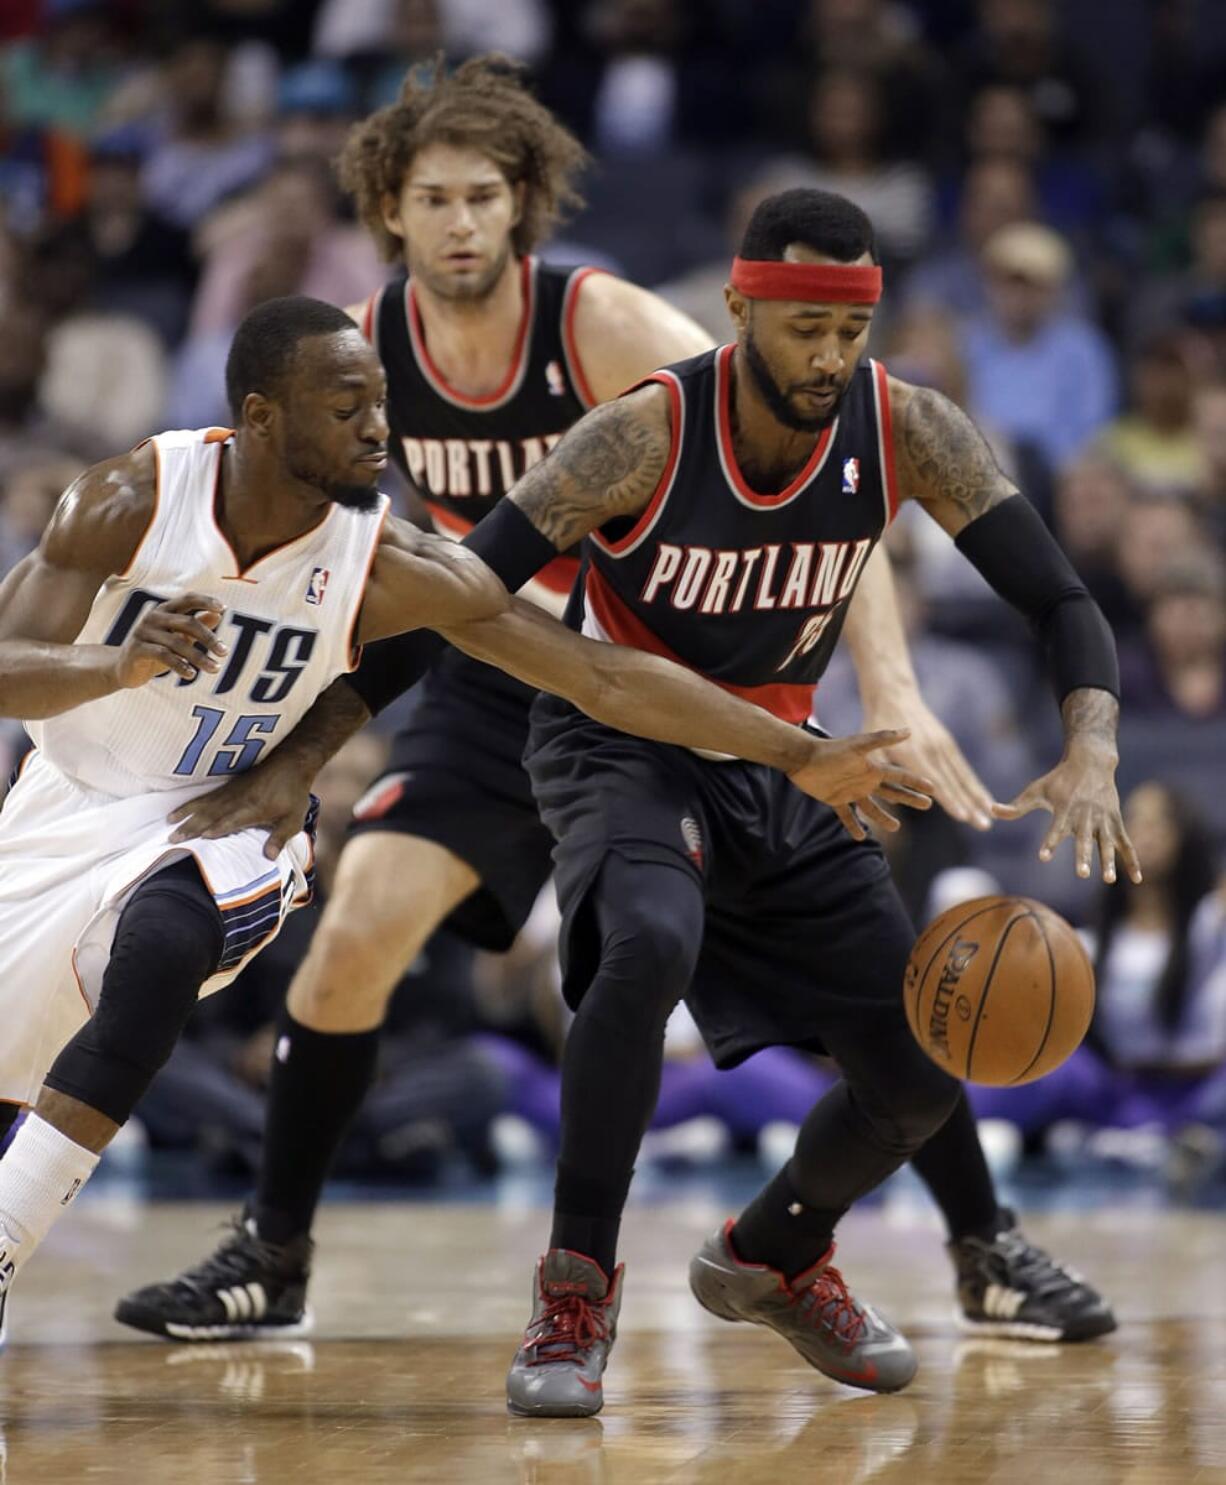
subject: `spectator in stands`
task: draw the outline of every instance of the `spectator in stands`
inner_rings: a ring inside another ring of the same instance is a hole
[[[223,371],[230,338],[246,311],[264,298],[301,292],[339,305],[361,301],[384,280],[387,271],[366,233],[341,219],[335,183],[318,162],[307,159],[281,162],[255,188],[210,218],[198,235],[205,252],[201,281],[192,309],[189,336],[177,353],[167,416],[174,426],[197,426],[226,420]]]
[[[977,24],[955,57],[955,71],[966,97],[989,83],[1013,86],[1027,99],[1045,128],[1061,146],[1092,143],[1102,124],[1101,96],[1092,67],[1062,37],[1053,0],[979,0]]]
[[[340,153],[350,127],[360,113],[358,89],[347,71],[337,63],[319,60],[300,64],[286,72],[280,82],[275,133],[277,155],[280,160],[308,160],[330,167]]]
[[[1188,551],[1158,572],[1147,612],[1144,642],[1124,646],[1121,655],[1121,696],[1124,707],[1138,712],[1170,713],[1192,719],[1226,719],[1226,569],[1220,556],[1213,550]]]
[[[745,94],[729,51],[717,45],[718,7],[696,7],[679,0],[596,0],[584,13],[580,46],[558,48],[542,70],[541,95],[598,155],[642,158],[686,146],[740,141],[744,134]]]
[[[227,196],[251,184],[270,165],[274,143],[266,135],[239,130],[227,116],[223,103],[227,53],[217,41],[196,39],[183,43],[164,66],[165,112],[161,141],[152,149],[144,168],[142,185],[146,200],[163,218],[189,230]]]
[[[1208,380],[1195,393],[1193,417],[1202,470],[1202,480],[1199,492],[1202,517],[1221,550],[1226,552],[1226,380]]]
[[[84,207],[64,231],[76,237],[88,259],[88,302],[96,311],[133,315],[155,330],[169,347],[182,337],[196,272],[188,234],[160,216],[143,201],[141,190],[142,139],[138,130],[130,126],[104,133],[92,144]]]
[[[907,304],[935,305],[963,317],[983,313],[987,300],[982,251],[986,243],[1000,228],[1036,217],[1036,198],[1032,173],[1022,161],[1002,157],[988,158],[974,162],[964,176],[957,208],[956,231],[950,240],[916,264],[905,280],[904,289]]]
[[[1095,227],[1105,205],[1101,175],[1077,157],[1052,153],[1046,129],[1032,98],[1025,90],[1006,84],[993,84],[982,87],[971,100],[964,117],[962,158],[956,170],[941,182],[942,204],[957,197],[963,175],[977,160],[1006,159],[1018,163],[1030,172],[1035,182],[1041,219],[1057,230],[1074,234]]]
[[[1191,492],[1203,484],[1203,455],[1193,426],[1192,411],[1194,380],[1184,339],[1173,331],[1155,337],[1133,354],[1128,367],[1129,405],[1125,413],[1108,425],[1100,438],[1104,449],[1139,487],[1159,491]]]
[[[1182,270],[1149,280],[1137,293],[1125,317],[1125,335],[1130,342],[1137,343],[1172,326],[1210,324],[1226,315],[1226,185],[1204,194],[1193,207],[1189,220],[1189,263]]]
[[[1214,1122],[1226,1101],[1226,892],[1214,890],[1216,873],[1212,851],[1194,806],[1163,782],[1148,782],[1131,791],[1124,808],[1125,823],[1146,869],[1143,884],[1123,882],[1103,889],[1091,944],[1097,977],[1097,1002],[1091,1037],[1063,1066],[1030,1085],[1016,1089],[967,1086],[978,1116],[1008,1119],[1032,1135],[1061,1120],[1129,1128],[1154,1123],[1171,1135],[1190,1125]]]
[[[1140,628],[1144,610],[1127,586],[1119,570],[1117,550],[1135,491],[1125,471],[1099,445],[1092,445],[1065,467],[1057,481],[1052,524],[1058,539],[1119,638]],[[1176,522],[1182,521],[1183,512],[1177,509]]]
[[[989,310],[966,323],[962,343],[968,370],[971,409],[1015,437],[1032,439],[1057,470],[1072,458],[1112,415],[1116,399],[1115,372],[1109,343],[1094,323],[1063,311],[1061,303],[1073,265],[1068,245],[1059,235],[1037,224],[1019,223],[997,231],[982,250],[988,279]]]
[[[933,227],[932,185],[925,170],[915,163],[887,157],[887,116],[881,83],[869,71],[827,68],[814,79],[809,96],[809,132],[812,145],[812,156],[785,155],[767,163],[764,172],[777,190],[800,186],[830,190],[849,197],[866,211],[874,223],[879,250],[888,267],[915,260],[927,244]]]
[[[97,121],[119,77],[113,30],[106,0],[44,0],[42,34],[12,43],[0,51],[0,92],[8,122],[18,128],[62,130],[83,137]]]
[[[830,69],[868,73],[877,80],[886,104],[885,147],[891,156],[928,160],[940,151],[950,127],[947,73],[938,54],[926,44],[910,8],[886,0],[808,0],[795,6],[796,26],[791,36],[784,34],[779,59],[760,68],[751,80],[760,100],[757,109],[763,134],[776,139],[793,140],[806,135],[811,78]],[[769,45],[759,7],[744,7],[744,29],[736,44],[750,51]]]

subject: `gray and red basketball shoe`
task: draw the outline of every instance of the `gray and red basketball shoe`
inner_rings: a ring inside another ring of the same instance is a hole
[[[552,1249],[539,1260],[534,1276],[532,1317],[507,1376],[507,1409],[520,1416],[583,1417],[598,1413],[603,1405],[602,1378],[615,1337],[621,1301],[624,1265],[617,1266],[611,1280],[594,1260],[564,1249]]]
[[[728,1321],[748,1321],[775,1329],[811,1365],[835,1381],[876,1392],[894,1392],[906,1387],[917,1370],[916,1358],[907,1340],[872,1308],[854,1299],[839,1271],[832,1267],[834,1244],[818,1262],[790,1281],[774,1267],[742,1261],[734,1251],[730,1236],[734,1224],[731,1219],[692,1258],[689,1273],[691,1289],[703,1308]]]

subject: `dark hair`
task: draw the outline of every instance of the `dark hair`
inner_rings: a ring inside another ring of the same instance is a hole
[[[475,149],[493,161],[511,186],[524,186],[522,213],[511,235],[516,254],[524,255],[545,238],[565,212],[583,204],[574,182],[587,157],[580,143],[527,89],[524,68],[505,56],[495,53],[470,59],[448,76],[443,55],[436,57],[432,74],[424,80],[418,68],[407,73],[398,100],[353,127],[339,161],[340,182],[355,198],[358,214],[388,262],[400,259],[402,242],[385,227],[382,210],[384,195],[398,196],[416,153],[435,141]]]
[[[306,338],[334,334],[355,328],[353,321],[343,310],[329,303],[301,295],[293,295],[266,300],[251,310],[238,326],[228,353],[225,371],[226,394],[232,417],[237,424],[241,417],[243,402],[248,394],[257,391],[273,399],[279,395],[300,341]]]
[[[875,263],[879,260],[872,221],[865,212],[846,197],[814,188],[795,188],[766,197],[756,208],[745,231],[740,250],[741,258],[762,261],[781,261],[789,244],[801,244],[838,261],[851,262],[867,252]]]
[[[1157,787],[1163,795],[1178,838],[1175,856],[1165,884],[1171,920],[1171,948],[1156,989],[1158,1019],[1167,1030],[1174,1030],[1180,1023],[1189,986],[1189,929],[1196,908],[1215,887],[1217,879],[1216,864],[1210,836],[1183,795],[1163,781],[1151,780],[1145,787]],[[1103,892],[1097,921],[1096,974],[1102,975],[1116,930],[1124,919],[1135,887],[1124,876],[1118,884]]]

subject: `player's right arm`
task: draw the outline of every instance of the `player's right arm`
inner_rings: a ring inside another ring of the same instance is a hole
[[[15,566],[0,585],[0,714],[27,720],[48,718],[121,689],[140,685],[169,669],[185,676],[217,666],[197,645],[220,655],[226,651],[208,626],[220,617],[222,604],[207,595],[189,594],[147,610],[120,646],[74,644],[103,582],[128,567],[151,520],[156,496],[155,454],[148,444],[130,454],[95,465],[67,487],[37,549]]]

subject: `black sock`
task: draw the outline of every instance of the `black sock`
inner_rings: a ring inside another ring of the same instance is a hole
[[[280,1013],[270,1081],[264,1143],[259,1179],[251,1211],[260,1237],[281,1244],[310,1231],[323,1187],[342,1138],[373,1081],[381,1028],[355,1033],[321,1033],[296,1022],[285,1006]]]
[[[962,1091],[948,1121],[912,1158],[911,1164],[929,1189],[944,1215],[951,1242],[971,1235],[991,1242],[1005,1225],[969,1103]]]
[[[744,1261],[769,1265],[791,1279],[813,1265],[829,1248],[833,1238],[833,1228],[842,1212],[809,1208],[803,1204],[792,1182],[789,1162],[744,1210],[733,1228],[731,1239],[735,1254]]]

